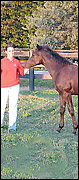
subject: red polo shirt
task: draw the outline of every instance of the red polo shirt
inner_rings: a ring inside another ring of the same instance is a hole
[[[13,60],[11,61],[6,57],[2,59],[1,62],[1,87],[3,88],[10,87],[15,85],[20,84],[19,74],[23,76],[24,74],[24,70],[21,64],[21,62],[13,57]]]

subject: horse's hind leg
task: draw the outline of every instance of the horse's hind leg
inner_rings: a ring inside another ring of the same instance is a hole
[[[67,97],[66,103],[70,114],[72,118],[73,124],[73,129],[74,127],[73,134],[76,134],[77,128],[78,128],[76,119],[74,114],[74,110],[72,100],[71,94],[68,94]]]
[[[66,105],[65,100],[63,95],[60,95],[60,114],[61,118],[60,116],[60,122],[59,127],[56,131],[58,134],[64,126],[64,119],[65,105],[65,103]]]

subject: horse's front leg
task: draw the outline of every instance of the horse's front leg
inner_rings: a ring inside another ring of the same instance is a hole
[[[58,134],[64,126],[64,119],[65,105],[66,104],[65,101],[64,96],[62,95],[60,95],[60,122],[59,127],[56,131]]]
[[[72,100],[72,99],[70,92],[67,96],[66,101],[67,106],[70,114],[72,118],[73,124],[73,129],[74,127],[73,134],[76,134],[77,128],[78,128],[76,119],[74,114],[74,110]]]

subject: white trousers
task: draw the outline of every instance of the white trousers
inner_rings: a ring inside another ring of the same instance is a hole
[[[4,118],[5,110],[8,98],[9,96],[9,123],[8,127],[10,131],[12,129],[16,131],[16,127],[17,115],[17,107],[18,101],[20,90],[20,84],[10,87],[5,88],[1,88],[1,126],[3,126],[4,122]]]

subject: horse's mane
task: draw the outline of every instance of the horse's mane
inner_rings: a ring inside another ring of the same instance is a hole
[[[64,65],[66,64],[67,66],[67,64],[70,65],[74,64],[65,58],[61,56],[57,53],[53,51],[53,50],[48,47],[50,46],[45,45],[47,46],[42,46],[43,49],[49,51],[49,54],[53,56],[55,58],[56,62],[61,63]]]

